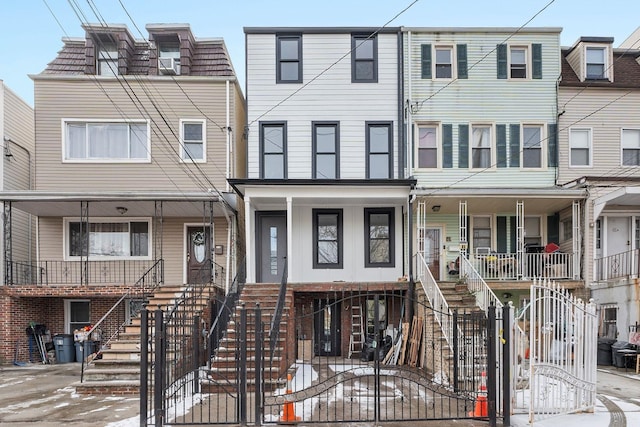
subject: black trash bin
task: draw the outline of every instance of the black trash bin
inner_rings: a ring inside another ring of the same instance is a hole
[[[56,355],[56,359],[57,363],[67,363],[74,362],[75,358],[74,345],[74,336],[71,334],[58,334],[53,337],[54,346]]]
[[[610,366],[613,364],[612,350],[612,346],[616,340],[612,338],[598,338],[597,365]]]
[[[625,358],[623,354],[619,352],[619,350],[632,349],[632,344],[625,341],[618,341],[613,344],[611,348],[613,363],[614,367],[620,368],[631,367],[631,361],[635,362],[635,358],[633,361],[629,358]],[[625,366],[625,362],[628,363],[628,366]]]

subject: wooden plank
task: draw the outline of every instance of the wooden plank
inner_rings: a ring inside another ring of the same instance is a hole
[[[419,350],[421,342],[423,327],[423,320],[420,316],[419,318],[414,317],[412,336],[410,343],[410,352],[409,365],[412,367],[416,367],[419,354]]]
[[[409,336],[409,323],[407,322],[403,322],[402,325],[402,341],[400,354],[397,363],[399,365],[403,365],[405,360],[406,353],[408,340]]]

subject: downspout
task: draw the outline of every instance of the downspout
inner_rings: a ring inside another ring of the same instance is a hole
[[[227,147],[226,154],[226,170],[225,174],[226,192],[230,191],[228,179],[230,178],[230,160],[232,153],[232,145],[231,140],[232,134],[232,130],[230,126],[230,83],[228,79],[226,82],[226,120],[225,124],[226,136],[226,143]],[[227,251],[225,263],[225,295],[228,293],[231,274],[230,270],[232,253],[231,242],[232,221],[225,209],[225,215],[227,223]]]
[[[407,75],[407,97],[406,102],[403,103],[406,110],[406,137],[407,141],[406,146],[406,158],[407,176],[412,176],[412,167],[413,163],[412,154],[413,139],[411,130],[412,120],[411,106],[412,86],[412,80],[411,65],[409,68]],[[409,52],[409,57],[411,57],[410,51],[412,47],[411,42],[411,31],[407,31],[407,44]]]
[[[415,199],[415,195],[410,195],[407,201],[408,211],[407,210],[408,226],[408,247],[409,255],[408,278],[408,286],[409,286],[407,294],[407,315],[405,319],[406,321],[411,322],[414,315],[415,285],[413,275],[413,213],[412,215],[413,207],[413,203]]]
[[[404,133],[404,127],[403,122],[404,116],[403,112],[404,102],[403,79],[404,73],[404,64],[403,45],[402,32],[398,31],[398,68],[397,72],[398,74],[398,95],[397,99],[398,107],[398,158],[398,178],[406,178],[408,174],[407,162],[405,156],[406,139]]]

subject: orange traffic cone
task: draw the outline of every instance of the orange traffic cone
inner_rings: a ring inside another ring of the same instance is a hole
[[[295,415],[295,408],[293,400],[286,400],[283,406],[282,414],[279,420],[279,424],[294,424],[301,420],[301,418]],[[292,379],[291,374],[287,374],[287,387],[286,394],[288,395],[292,393],[291,384]]]
[[[471,418],[472,417],[484,418],[488,417],[488,407],[487,394],[486,377],[486,373],[484,370],[481,374],[481,383],[479,387],[478,395],[475,402],[474,410],[468,413]]]

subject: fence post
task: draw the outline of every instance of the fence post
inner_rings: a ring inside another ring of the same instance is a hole
[[[503,427],[510,427],[511,401],[511,346],[512,310],[511,304],[508,304],[502,307],[502,336],[504,344],[501,346],[502,350],[502,366],[503,368],[502,375],[503,411],[502,409],[503,419]]]
[[[255,347],[254,351],[255,357],[255,390],[254,407],[255,417],[254,422],[256,426],[261,425],[262,417],[263,384],[262,383],[263,376],[262,367],[263,328],[260,304],[256,303],[254,314],[255,318]]]
[[[458,323],[458,310],[454,308],[452,320],[453,348],[453,384],[455,394],[459,391],[459,383],[458,385],[459,377],[459,362]]]
[[[140,384],[140,426],[143,427],[147,425],[148,397],[148,386],[149,382],[148,380],[149,372],[148,367],[149,363],[148,358],[148,310],[144,308],[140,311],[141,321],[141,335],[140,342],[141,346],[140,349],[141,361]]]
[[[496,364],[496,308],[493,304],[488,307],[487,350],[487,393],[488,407],[489,425],[492,427],[496,427],[497,422],[496,407],[496,391],[497,387]]]
[[[163,404],[164,385],[165,363],[165,349],[163,312],[160,308],[154,311],[155,343],[155,358],[156,364],[154,370],[154,411],[155,427],[161,427],[163,424],[164,417]]]
[[[200,351],[200,335],[201,337],[200,328],[200,316],[196,315],[194,317],[193,332],[192,330],[193,350],[193,371],[194,375],[193,384],[193,393],[200,393],[199,385]]]
[[[381,402],[380,391],[380,365],[379,356],[380,346],[379,338],[380,334],[379,325],[379,296],[377,293],[374,298],[374,336],[373,340],[374,350],[374,366],[375,372],[374,381],[374,385],[375,407],[374,406],[375,422],[378,426],[380,419],[380,406]]]
[[[247,378],[247,311],[243,302],[240,314],[239,337],[239,353],[238,357],[239,365],[238,390],[238,412],[239,423],[244,426],[247,420],[247,388],[246,384]]]

